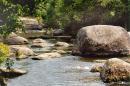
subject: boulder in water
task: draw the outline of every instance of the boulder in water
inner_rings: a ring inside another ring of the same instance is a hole
[[[21,59],[29,57],[27,56],[32,56],[36,54],[33,52],[34,51],[29,48],[25,46],[20,45],[22,46],[16,45],[11,45],[10,47],[11,53],[14,53],[16,58]]]
[[[129,55],[130,43],[130,37],[127,32],[124,28],[118,26],[104,25],[92,25],[94,26],[89,26],[81,28],[78,33],[77,36],[77,42],[76,46],[77,46],[79,51],[80,51],[82,55]]]
[[[28,44],[29,43],[27,39],[23,37],[19,36],[16,35],[16,34],[13,34],[9,35],[9,37],[6,37],[8,38],[4,41],[8,44],[13,45],[17,45]]]
[[[32,47],[42,48],[48,45],[46,41],[42,39],[38,38],[38,39],[33,40],[31,47]]]
[[[99,67],[101,67],[100,75],[101,79],[105,82],[110,82],[125,81],[129,81],[130,79],[130,64],[120,59],[116,58],[111,58],[113,59],[108,59],[104,64],[104,65]]]
[[[19,69],[12,69],[0,68],[0,75],[1,75],[8,78],[16,77],[27,73],[27,71]]]
[[[57,47],[69,47],[70,45],[68,43],[64,42],[58,42],[54,45]]]

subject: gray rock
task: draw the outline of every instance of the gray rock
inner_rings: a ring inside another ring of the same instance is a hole
[[[5,42],[8,44],[13,45],[17,45],[28,44],[29,43],[27,39],[23,37],[19,36],[15,35],[17,34],[12,34],[8,37],[7,38],[6,40],[5,38]]]
[[[56,52],[51,52],[53,53],[44,53],[34,57],[31,59],[38,60],[44,60],[49,59],[62,57],[60,56],[62,55]]]
[[[29,48],[25,46],[20,45],[22,46],[16,45],[11,45],[10,48],[11,53],[14,53],[15,57],[19,59],[23,59],[28,57],[31,56],[35,55],[35,53],[33,52],[34,51]]]
[[[81,28],[78,33],[77,36],[77,46],[82,55],[129,55],[130,43],[130,38],[127,32],[124,28],[118,26],[104,25],[92,25],[94,26],[89,26]]]
[[[55,46],[60,47],[69,47],[70,45],[68,43],[64,42],[57,42],[55,45]]]
[[[16,69],[9,69],[11,70],[4,68],[0,68],[0,74],[5,77],[11,78],[12,77],[16,77],[27,73],[27,71],[26,70]]]
[[[44,40],[39,38],[38,39],[34,39],[32,43],[48,43]]]
[[[56,36],[63,35],[64,31],[65,30],[60,29],[56,29],[53,31],[53,35]]]

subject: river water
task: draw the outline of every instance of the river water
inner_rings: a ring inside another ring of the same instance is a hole
[[[99,59],[83,59],[82,57],[74,56],[67,54],[69,55],[65,55],[60,58],[51,59],[47,60],[38,60],[26,59],[18,61],[15,61],[15,67],[22,68],[28,70],[28,73],[19,77],[12,79],[9,80],[7,86],[130,86],[130,85],[122,83],[114,84],[106,84],[101,81],[98,73],[91,73],[90,70],[93,65],[97,63],[98,62],[94,61]],[[34,49],[34,51],[41,51],[48,50],[52,47],[50,46],[51,47],[47,47],[44,49]],[[52,44],[50,43],[50,45],[54,45]]]

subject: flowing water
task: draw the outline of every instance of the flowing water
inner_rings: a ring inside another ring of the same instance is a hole
[[[15,61],[15,67],[22,68],[28,70],[28,73],[19,77],[12,79],[9,80],[7,86],[130,86],[130,85],[122,83],[114,84],[116,83],[110,84],[106,84],[101,81],[98,73],[91,73],[90,70],[93,65],[97,63],[98,62],[94,61],[96,59],[84,59],[80,57],[77,56],[65,55],[60,58],[45,60],[36,60],[26,59],[18,61]],[[34,51],[39,52],[49,50],[51,49],[51,46],[54,45],[50,43],[50,47],[47,47],[43,49],[34,49]]]

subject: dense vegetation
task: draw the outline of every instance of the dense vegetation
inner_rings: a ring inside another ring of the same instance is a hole
[[[12,32],[14,32],[18,30],[18,28],[22,28],[22,23],[18,18],[19,13],[20,15],[19,5],[15,5],[10,2],[10,0],[0,0],[0,9],[1,7],[0,12],[0,34],[5,37]]]
[[[118,25],[125,26],[126,22],[122,22],[124,23],[122,24],[117,20],[119,19],[123,19],[120,17],[126,17],[127,11],[126,9],[128,4],[127,5],[127,0],[11,0],[12,3],[16,5],[18,4],[21,5],[21,8],[23,15],[27,16],[35,16],[43,18],[44,22],[48,27],[59,28],[63,28],[67,25],[72,22],[80,22],[94,24],[113,24]],[[95,22],[94,20],[96,20],[100,22]],[[96,18],[96,19],[94,19],[92,18]],[[91,23],[92,22],[93,22],[95,23]],[[89,18],[90,16],[91,18]]]
[[[100,24],[107,24],[118,25],[128,28],[128,16],[129,12],[128,8],[130,8],[128,3],[130,3],[130,1],[128,0],[0,0],[0,34],[5,36],[12,32],[18,31],[17,30],[17,29],[22,27],[22,25],[21,21],[18,20],[18,16],[32,16],[37,17],[41,19],[43,19],[43,24],[44,22],[45,27],[50,28],[59,28],[63,29],[64,28],[68,30],[69,30],[72,28],[76,28],[76,30],[75,31],[79,29],[80,27],[89,25]]]
[[[130,3],[130,1],[128,0],[0,0],[0,12],[1,12],[0,16],[0,20],[4,22],[2,23],[0,23],[0,34],[4,35],[8,35],[11,32],[15,32],[17,27],[22,27],[21,24],[22,23],[18,20],[18,16],[33,16],[43,20],[43,22],[46,28],[59,28],[63,29],[64,28],[67,33],[69,29],[71,31],[77,31],[75,32],[72,33],[76,33],[79,28],[83,27],[84,26],[98,24],[107,24],[123,26],[123,27],[128,28],[129,24],[128,23],[128,14],[130,14],[129,10],[128,9],[130,6],[128,3]],[[72,28],[76,28],[72,30],[71,30]]]

